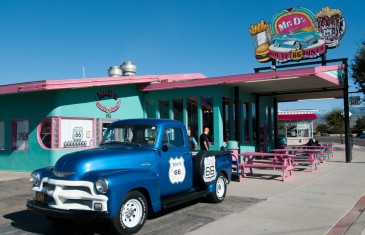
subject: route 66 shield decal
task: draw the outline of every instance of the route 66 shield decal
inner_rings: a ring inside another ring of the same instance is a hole
[[[170,158],[169,162],[170,166],[169,171],[169,179],[172,184],[179,183],[183,182],[185,178],[186,174],[186,171],[184,163],[184,159],[181,157],[177,158]]]
[[[216,161],[215,156],[212,156],[204,158],[204,173],[203,178],[204,182],[211,182],[215,180],[217,175],[216,168]]]

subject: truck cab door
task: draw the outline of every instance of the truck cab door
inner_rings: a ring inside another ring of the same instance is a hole
[[[188,191],[192,188],[193,184],[193,170],[192,155],[187,142],[187,136],[184,136],[184,133],[182,129],[178,127],[167,127],[163,130],[163,134],[160,146],[165,150],[161,150],[160,171],[160,184],[161,196],[163,197]]]

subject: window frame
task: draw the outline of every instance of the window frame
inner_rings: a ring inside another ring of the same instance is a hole
[[[28,152],[29,150],[29,119],[13,119],[15,120],[11,120],[11,151],[20,152]],[[20,122],[24,122],[24,120],[27,124],[27,136],[25,149],[17,149],[17,137],[18,133],[16,133],[17,131],[17,123]]]
[[[84,149],[93,148],[97,145],[96,141],[96,129],[95,122],[96,124],[95,118],[81,117],[56,116],[46,116],[48,117],[44,117],[38,125],[37,130],[37,139],[38,143],[43,149],[50,150],[61,150],[80,149]],[[71,120],[87,120],[92,122],[91,127],[91,131],[92,131],[89,143],[89,146],[82,146],[64,147],[64,144],[60,142],[62,142],[62,120],[66,120],[64,119]],[[41,138],[41,135],[42,125],[45,119],[47,119],[48,118],[52,119],[51,120],[51,147],[49,148],[45,146]]]
[[[5,122],[2,120],[0,120],[0,151],[6,150],[5,149]]]

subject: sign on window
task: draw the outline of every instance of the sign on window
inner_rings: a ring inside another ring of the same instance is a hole
[[[85,147],[89,147],[93,145],[93,121],[91,120],[68,119],[67,119],[61,119],[61,143],[64,148]]]
[[[28,142],[29,127],[28,122],[27,120],[22,120],[20,121],[16,121],[15,124],[15,149],[18,150],[28,150],[29,147]]]

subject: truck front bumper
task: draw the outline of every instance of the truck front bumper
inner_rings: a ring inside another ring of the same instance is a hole
[[[78,210],[66,210],[51,208],[46,204],[40,203],[33,200],[28,200],[26,204],[28,210],[45,216],[55,217],[59,218],[72,219],[93,220],[91,219],[107,219],[109,218],[109,214],[105,211],[100,211]]]

